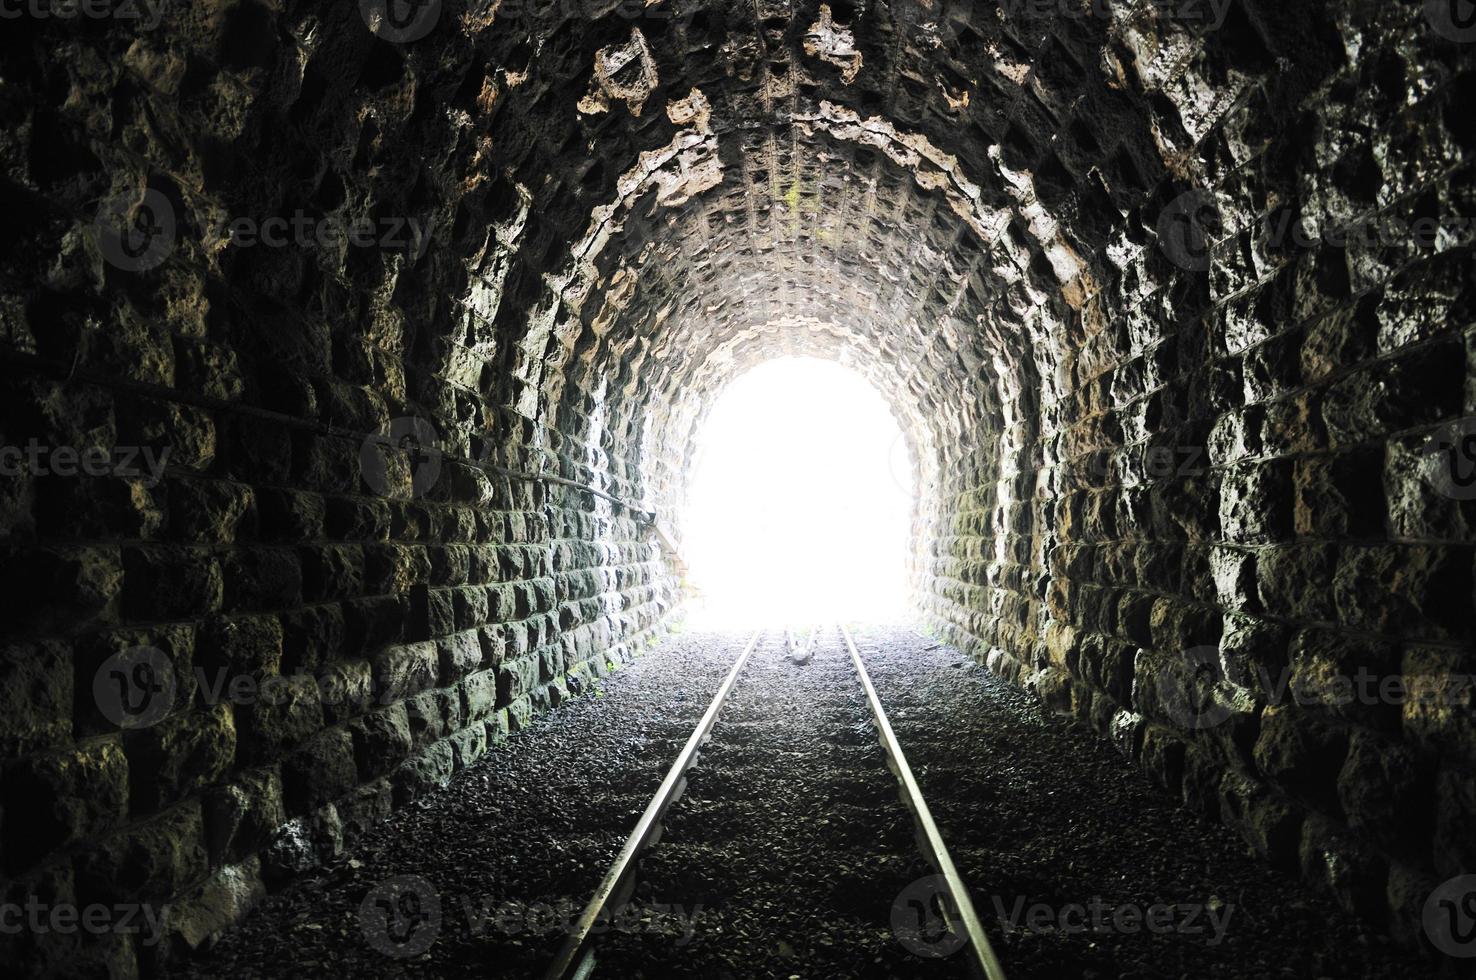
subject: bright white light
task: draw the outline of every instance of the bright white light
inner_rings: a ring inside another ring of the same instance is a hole
[[[896,422],[882,397],[859,375],[833,362],[807,358],[785,358],[763,364],[736,379],[723,392],[698,435],[698,449],[682,530],[691,583],[700,591],[691,618],[706,625],[741,626],[805,625],[820,620],[898,621],[905,613],[906,563],[913,493],[912,465]]]

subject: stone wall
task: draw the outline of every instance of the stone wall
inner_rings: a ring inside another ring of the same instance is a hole
[[[1476,868],[1469,829],[1476,818],[1476,702],[1464,677],[1473,673],[1473,495],[1452,480],[1440,448],[1476,430],[1473,257],[1470,74],[1457,72],[1460,53],[1415,6],[1356,7],[1306,35],[1306,48],[1266,77],[1217,79],[1214,65],[1201,57],[1171,86],[1137,68],[1179,169],[1154,189],[1105,248],[1123,261],[1070,316],[1055,370],[1059,386],[1008,380],[1003,396],[1022,407],[1001,443],[998,472],[958,481],[953,536],[940,539],[934,613],[949,636],[971,645],[991,666],[1091,724],[1191,807],[1226,823],[1267,860],[1328,890],[1346,907],[1410,942],[1419,942],[1423,905],[1441,881]],[[1058,127],[1063,142],[1091,127],[1085,119]]]
[[[571,487],[507,474],[552,474],[638,500],[641,486],[589,433],[601,401],[573,385],[565,398],[540,389],[541,351],[513,343],[502,320],[526,320],[543,286],[532,267],[548,239],[512,180],[513,151],[480,184],[451,177],[479,147],[433,107],[449,81],[418,97],[395,49],[372,35],[352,3],[288,14],[265,6],[172,6],[153,30],[57,21],[5,29],[1,198],[18,231],[6,236],[0,346],[5,368],[0,444],[34,454],[9,460],[0,488],[6,639],[0,663],[0,894],[6,902],[82,907],[142,903],[163,916],[164,939],[119,928],[95,935],[27,929],[0,937],[0,961],[22,972],[144,973],[238,917],[267,886],[345,852],[356,832],[480,759],[489,745],[651,642],[677,590],[645,514]],[[109,208],[155,224],[154,247],[132,250]]]

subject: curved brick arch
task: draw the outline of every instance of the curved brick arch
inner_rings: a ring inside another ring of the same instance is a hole
[[[370,24],[358,3],[244,3],[169,8],[155,25],[29,24],[0,40],[0,201],[19,232],[0,242],[0,351],[16,380],[0,397],[0,446],[131,447],[170,455],[159,471],[74,480],[28,469],[0,480],[1,560],[16,642],[0,660],[0,884],[92,901],[172,900],[185,922],[162,948],[29,946],[17,955],[43,973],[91,957],[129,972],[138,956],[164,958],[239,915],[261,888],[335,856],[355,832],[477,760],[491,737],[526,723],[659,635],[681,597],[673,563],[638,516],[596,494],[511,474],[554,474],[670,515],[705,407],[742,369],[777,353],[812,353],[855,366],[889,400],[925,469],[914,571],[921,613],[950,639],[1060,710],[1089,722],[1170,789],[1355,910],[1414,940],[1422,901],[1441,878],[1472,870],[1473,735],[1467,706],[1277,703],[1259,679],[1472,674],[1472,503],[1427,475],[1430,440],[1476,409],[1471,382],[1471,47],[1427,5],[1374,3],[1041,3],[530,0],[429,4],[430,20]],[[351,695],[331,703],[302,690],[281,707],[184,697],[146,730],[124,731],[89,694],[101,664],[143,645],[184,675],[339,678]],[[433,467],[378,450],[416,419],[430,427]],[[144,216],[166,233],[158,250],[123,250],[117,216]],[[1217,723],[1180,711],[1186,689]]]

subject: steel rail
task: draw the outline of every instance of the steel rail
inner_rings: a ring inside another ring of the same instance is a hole
[[[633,886],[637,859],[645,848],[660,838],[662,818],[666,809],[680,797],[686,786],[685,774],[695,762],[700,748],[707,739],[722,707],[764,632],[757,630],[734,663],[712,701],[627,840],[619,855],[562,945],[559,953],[545,974],[546,980],[584,980],[594,969],[594,952],[590,940],[594,928],[607,907],[624,902]]]
[[[917,836],[925,857],[945,881],[952,907],[942,909],[952,931],[968,941],[970,967],[984,980],[1004,980],[1005,973],[986,935],[964,883],[953,862],[882,706],[868,672],[847,628],[841,623],[840,630],[866,694],[877,730],[891,770],[897,778],[902,799],[913,814],[917,829]]]

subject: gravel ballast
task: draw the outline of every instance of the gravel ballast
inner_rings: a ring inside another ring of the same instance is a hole
[[[1331,904],[1252,858],[1231,832],[1180,808],[1097,737],[1057,717],[951,648],[906,629],[863,630],[855,635],[885,708],[1011,978],[1408,977],[1407,954],[1366,931]],[[748,637],[731,633],[685,633],[601,682],[599,695],[575,699],[508,740],[440,792],[413,803],[361,838],[341,863],[306,874],[275,895],[177,976],[538,976],[611,862]],[[931,873],[915,849],[912,824],[875,738],[861,689],[837,630],[822,631],[808,662],[796,663],[775,631],[760,644],[717,723],[684,795],[667,816],[665,836],[644,858],[636,893],[598,938],[600,977],[914,978],[963,976],[959,956],[933,960],[916,954],[947,950],[929,933],[896,935],[896,924],[914,922]]]

